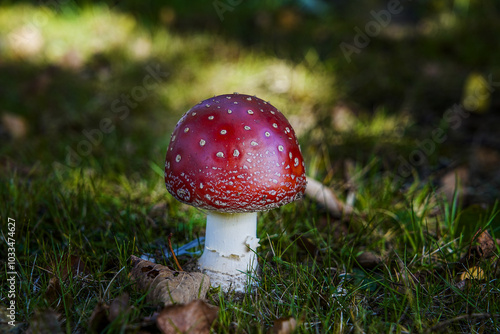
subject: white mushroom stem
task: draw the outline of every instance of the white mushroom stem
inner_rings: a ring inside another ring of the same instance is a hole
[[[233,290],[243,292],[251,275],[254,275],[258,266],[255,251],[259,245],[259,240],[256,235],[257,225],[257,212],[245,213],[223,213],[209,212],[207,218],[205,245],[203,254],[200,258],[198,263],[200,267],[206,274],[210,276],[212,286],[220,286],[225,291]]]

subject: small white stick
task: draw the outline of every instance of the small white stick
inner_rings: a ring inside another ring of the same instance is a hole
[[[353,212],[353,208],[339,200],[332,190],[328,188],[318,181],[310,177],[306,177],[307,181],[307,185],[305,195],[309,197],[322,205],[334,216],[339,218],[344,215],[348,215]]]

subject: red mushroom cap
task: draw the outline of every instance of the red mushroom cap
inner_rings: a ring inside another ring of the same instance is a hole
[[[166,157],[165,170],[165,181],[168,191],[179,201],[204,209],[222,212],[248,212],[268,210],[289,203],[303,196],[306,185],[306,180],[303,158],[293,129],[283,114],[270,104],[256,97],[242,94],[229,94],[214,97],[201,102],[189,110],[178,122],[172,135]]]

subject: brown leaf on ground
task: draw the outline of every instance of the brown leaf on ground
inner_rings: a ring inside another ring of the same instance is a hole
[[[91,333],[100,333],[108,326],[110,322],[108,318],[109,305],[99,302],[95,307],[89,319],[89,329]]]
[[[50,309],[40,311],[40,310],[35,311],[34,315],[30,320],[30,324],[28,329],[25,333],[30,334],[47,333],[56,334],[63,333],[59,319],[60,315],[55,310]]]
[[[65,255],[59,264],[54,262],[50,271],[52,275],[49,281],[49,283],[45,292],[45,297],[50,304],[57,302],[60,298],[64,298],[64,303],[60,302],[56,307],[56,310],[62,307],[71,307],[73,300],[72,296],[68,293],[63,293],[63,286],[66,284],[69,277],[75,278],[88,276],[90,273],[86,268],[83,260],[79,256],[73,255]]]
[[[90,274],[89,270],[86,267],[85,263],[81,257],[74,255],[68,255],[70,256],[65,256],[61,262],[60,266],[60,278],[65,281],[71,275],[72,277],[81,276],[86,276]],[[56,273],[55,264],[53,272]]]
[[[276,319],[271,330],[271,333],[276,334],[289,334],[295,331],[297,327],[297,322],[295,318],[291,317],[286,317],[284,318]]]
[[[372,252],[364,252],[355,258],[360,267],[368,270],[372,270],[378,267],[382,262],[382,260],[380,256]]]
[[[203,334],[210,333],[210,329],[218,314],[218,307],[210,305],[200,300],[196,300],[184,305],[174,305],[168,306],[161,311],[156,320],[158,328],[165,334],[183,333],[198,334]]]
[[[130,299],[128,294],[124,293],[111,301],[110,305],[99,302],[94,309],[89,319],[89,328],[90,332],[95,333],[100,333],[112,322],[121,316],[129,312],[131,308],[129,304]]]
[[[495,241],[491,236],[488,231],[485,231],[481,233],[477,239],[481,253],[482,258],[488,258],[493,255],[494,250],[495,252],[496,246]]]
[[[113,321],[121,315],[125,314],[130,311],[130,307],[129,302],[130,298],[128,294],[124,293],[116,298],[112,301],[109,307],[109,319],[111,323]]]
[[[45,292],[45,297],[49,304],[50,304],[58,310],[59,310],[65,307],[72,307],[73,303],[73,297],[68,293],[64,294],[61,286],[60,279],[54,275],[49,281],[49,283]],[[64,301],[57,302],[64,297]],[[55,305],[52,304],[58,303]]]
[[[479,230],[476,234],[480,234],[475,239],[475,244],[471,243],[467,253],[462,257],[459,263],[466,266],[466,268],[474,266],[482,260],[490,257],[493,255],[496,248],[496,242],[491,236],[488,231],[483,231]]]
[[[198,272],[183,272],[172,270],[165,266],[141,259],[132,255],[131,258],[133,267],[130,276],[136,283],[138,289],[148,293],[147,300],[152,303],[162,303],[166,306],[175,303],[187,303],[196,299],[205,298],[207,292],[210,287],[209,276]]]
[[[460,272],[459,280],[462,281],[474,279],[480,280],[484,278],[484,272],[480,267],[474,266],[465,271],[461,273]]]

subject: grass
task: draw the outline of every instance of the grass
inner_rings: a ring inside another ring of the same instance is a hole
[[[477,230],[488,230],[495,241],[500,231],[495,181],[491,181],[492,196],[471,204],[459,193],[448,199],[439,190],[443,156],[456,163],[463,152],[448,128],[449,140],[438,147],[407,179],[398,174],[398,155],[406,157],[415,149],[415,140],[429,138],[429,133],[443,121],[438,115],[461,98],[456,81],[434,104],[428,123],[411,111],[425,105],[428,78],[419,77],[412,84],[413,70],[397,61],[413,53],[436,53],[432,38],[396,52],[393,58],[385,58],[386,42],[377,40],[359,55],[357,66],[374,65],[361,73],[344,64],[338,57],[304,45],[299,31],[294,55],[278,57],[265,46],[250,47],[233,36],[158,25],[148,26],[128,12],[111,10],[101,4],[54,11],[27,5],[0,6],[0,55],[0,95],[3,114],[16,115],[28,130],[17,139],[10,136],[8,126],[2,123],[0,154],[0,212],[2,248],[8,236],[7,218],[16,219],[16,308],[18,325],[12,333],[52,322],[42,319],[53,310],[59,315],[60,332],[79,333],[90,331],[93,310],[101,303],[109,303],[128,293],[130,306],[104,330],[109,333],[138,332],[143,320],[159,309],[147,302],[130,281],[130,255],[152,254],[156,262],[175,267],[161,252],[171,232],[175,249],[204,234],[205,214],[179,203],[166,193],[161,168],[171,132],[182,113],[203,98],[232,91],[253,94],[270,101],[288,116],[299,134],[308,173],[336,190],[342,200],[353,199],[356,215],[343,221],[332,217],[319,205],[307,199],[259,215],[258,236],[262,239],[258,254],[261,272],[257,290],[242,296],[225,295],[216,289],[209,290],[208,301],[221,307],[212,332],[266,333],[277,319],[292,316],[298,321],[298,333],[362,332],[371,333],[445,332],[484,333],[500,331],[498,244],[491,257],[469,265],[460,261],[477,242]],[[112,110],[113,101],[141,86],[148,66],[159,66],[168,75],[124,116]],[[85,152],[82,142],[92,142],[83,132],[100,129],[102,119],[110,119],[114,127]],[[0,284],[0,331],[12,329],[6,323],[9,286]],[[48,19],[29,34],[31,42],[16,44],[8,36],[20,34],[42,14]],[[361,262],[361,254],[375,254],[380,260],[371,268]],[[277,49],[283,55],[294,40],[279,28],[284,39]],[[415,103],[400,109],[394,107],[405,93]],[[3,281],[9,270],[6,256],[0,259]],[[335,28],[350,36],[352,26],[336,23]],[[374,86],[364,92],[363,74]],[[188,256],[180,257],[182,265],[194,261]],[[112,26],[116,34],[102,33]],[[448,26],[446,38],[455,31]],[[446,87],[447,78],[437,83]]]

